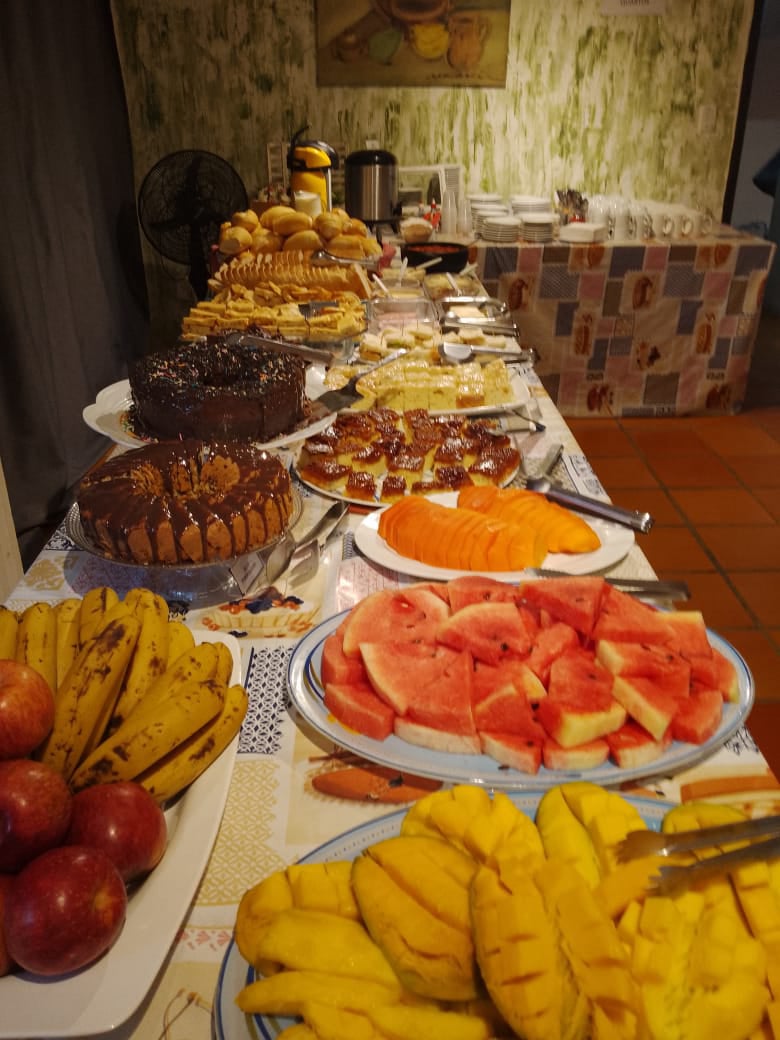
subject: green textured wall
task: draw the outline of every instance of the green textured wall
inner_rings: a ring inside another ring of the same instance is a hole
[[[309,122],[311,137],[344,144],[349,152],[376,137],[403,165],[461,162],[469,190],[551,194],[560,187],[693,202],[721,213],[753,5],[752,0],[667,0],[665,16],[602,16],[600,0],[523,0],[512,3],[506,88],[316,88],[314,0],[188,0],[111,0],[128,101],[138,182],[159,157],[181,148],[200,147],[219,153],[235,165],[251,194],[266,182],[266,142],[288,138],[297,127]],[[714,130],[700,133],[701,114],[714,113]]]

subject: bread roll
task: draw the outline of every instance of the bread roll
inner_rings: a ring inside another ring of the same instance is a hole
[[[344,221],[340,215],[331,211],[327,211],[317,215],[314,220],[314,230],[326,241],[334,237],[342,232]]]
[[[234,226],[243,227],[251,233],[259,226],[259,219],[256,213],[252,209],[237,212],[232,215],[231,221]]]
[[[313,223],[313,219],[308,213],[292,210],[288,213],[284,213],[279,215],[273,220],[272,229],[275,233],[286,237],[304,231],[312,229]]]
[[[279,205],[272,206],[263,212],[260,217],[260,222],[261,226],[268,229],[272,229],[274,220],[279,216],[286,213],[293,213],[295,212],[291,206],[279,204]]]
[[[293,250],[308,251],[320,249],[323,245],[323,241],[313,229],[299,231],[285,238],[283,245],[283,251],[286,252]]]
[[[334,255],[342,258],[355,259],[363,259],[364,255],[361,235],[353,235],[339,234],[328,241],[327,246],[328,251]]]
[[[368,233],[367,225],[361,220],[357,218],[349,218],[344,224],[343,229],[343,233],[349,235],[358,235],[362,237],[367,237]]]
[[[251,247],[252,241],[252,237],[249,231],[242,227],[228,226],[220,236],[219,243],[219,250],[226,255],[234,255],[242,251]]]
[[[251,249],[256,254],[265,254],[275,252],[281,249],[283,244],[283,239],[279,236],[274,234],[271,230],[263,228],[258,228],[252,236]]]

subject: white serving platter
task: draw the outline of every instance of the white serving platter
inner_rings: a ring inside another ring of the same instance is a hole
[[[635,536],[632,529],[601,519],[577,514],[596,532],[602,544],[599,549],[589,553],[574,554],[554,553],[548,554],[541,567],[571,575],[592,574],[614,565],[626,555],[634,544]],[[433,566],[400,554],[390,547],[377,531],[382,509],[365,515],[355,531],[354,538],[359,550],[373,562],[406,575],[437,580],[447,580],[474,572]],[[514,572],[485,572],[498,580],[516,582],[528,576],[524,571]],[[430,500],[453,508],[457,503],[457,492],[429,495]]]
[[[584,779],[609,788],[655,776],[669,776],[712,755],[744,722],[752,706],[754,695],[753,677],[744,659],[730,643],[708,630],[709,641],[733,663],[738,677],[739,695],[737,702],[724,702],[721,722],[715,734],[700,746],[675,740],[662,755],[653,761],[631,768],[621,768],[610,761],[592,769],[574,770],[554,770],[541,766],[537,774],[527,774],[503,766],[487,755],[454,754],[413,745],[393,735],[380,742],[341,725],[324,705],[321,677],[322,648],[325,640],[346,617],[346,611],[327,619],[302,638],[293,652],[288,671],[288,682],[294,706],[304,719],[320,733],[334,743],[370,761],[408,773],[452,783],[474,783],[505,791],[528,790],[545,790],[557,784]]]
[[[196,891],[209,858],[221,820],[234,765],[239,736],[166,812],[170,843],[158,866],[130,896],[126,920],[118,940],[102,958],[83,970],[58,978],[45,978],[24,972],[0,978],[0,1038],[78,1037],[108,1032],[118,1027],[135,1012],[150,989],[167,956]],[[197,643],[220,641],[229,645],[233,659],[232,683],[242,682],[239,642],[230,634],[193,628]]]

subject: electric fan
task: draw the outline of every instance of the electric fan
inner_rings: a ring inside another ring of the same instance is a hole
[[[144,233],[156,250],[168,259],[189,266],[189,280],[198,299],[203,299],[208,292],[209,258],[212,245],[218,242],[220,225],[229,219],[233,213],[248,208],[248,197],[244,184],[235,169],[225,160],[211,152],[199,150],[182,150],[170,154],[159,160],[146,175],[140,187],[138,199],[139,220]]]

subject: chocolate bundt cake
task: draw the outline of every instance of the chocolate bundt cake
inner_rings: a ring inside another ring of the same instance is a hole
[[[247,443],[210,443],[186,440],[148,445],[109,459],[84,477],[76,494],[83,532],[96,547],[113,559],[140,564],[184,564],[223,560],[264,547],[283,533],[289,524],[294,506],[289,473],[277,457]]]
[[[229,345],[218,335],[204,341],[182,344],[171,350],[146,356],[131,366],[129,377],[132,399],[131,419],[139,432],[161,439],[196,437],[204,440],[237,438],[264,442],[291,430],[307,415],[308,401],[305,392],[305,362],[293,355],[261,350],[242,345]]]

